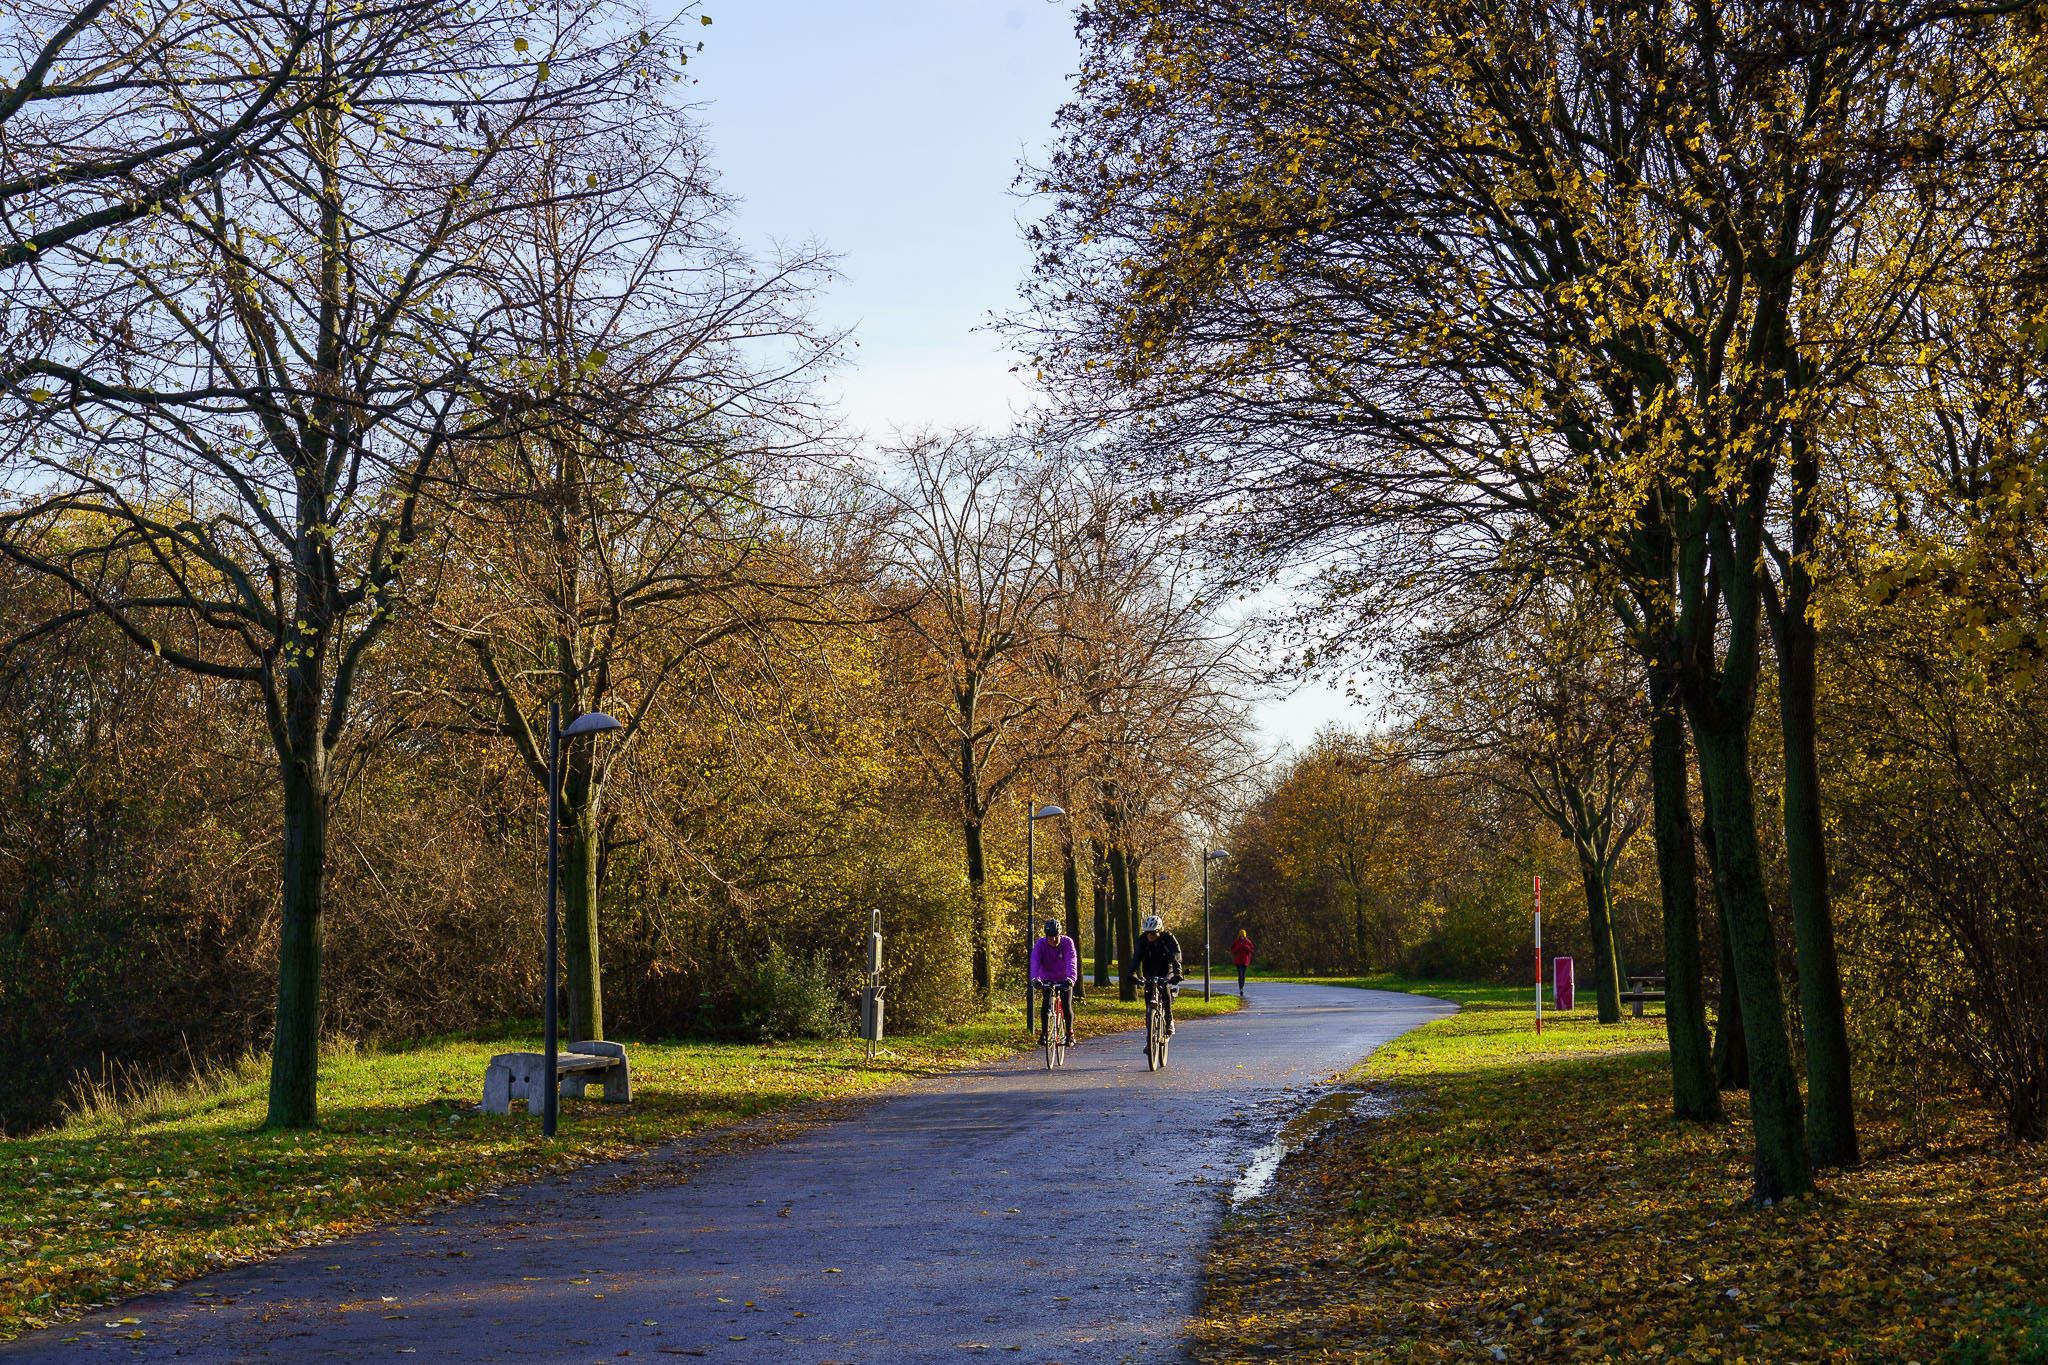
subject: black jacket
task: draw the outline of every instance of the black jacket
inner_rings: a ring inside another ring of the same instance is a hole
[[[1182,975],[1182,954],[1177,939],[1168,931],[1162,931],[1157,939],[1148,942],[1141,933],[1136,942],[1132,959],[1125,966],[1126,976],[1147,977],[1178,977]]]

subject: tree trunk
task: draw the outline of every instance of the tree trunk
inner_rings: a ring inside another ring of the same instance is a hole
[[[1142,890],[1142,880],[1139,869],[1140,859],[1136,854],[1127,854],[1125,860],[1125,874],[1130,888],[1128,896],[1130,933],[1134,954],[1141,935],[1142,924],[1148,913]]]
[[[1682,1121],[1714,1123],[1724,1115],[1713,1076],[1711,1047],[1705,1022],[1704,992],[1699,954],[1698,908],[1685,721],[1669,673],[1652,665],[1650,677],[1652,716],[1651,762],[1655,841],[1660,878],[1665,954],[1667,1034],[1671,1058],[1674,1117]]]
[[[296,476],[292,562],[296,586],[282,672],[282,714],[272,717],[272,741],[281,752],[284,817],[281,869],[279,969],[266,1128],[307,1128],[318,1122],[317,1080],[322,1021],[325,881],[329,814],[328,727],[322,714],[328,683],[326,665],[335,627],[333,562],[323,554],[325,527],[330,521],[329,489],[321,482],[338,426],[330,387],[341,371],[342,275],[341,180],[336,170],[340,118],[335,103],[323,100],[308,117],[309,145],[320,173],[320,235],[319,338],[312,366],[315,397]],[[323,49],[323,78],[332,79],[332,50]],[[334,699],[336,725],[346,711],[346,693]]]
[[[970,926],[973,982],[979,1008],[986,1010],[992,1006],[992,988],[989,923],[987,910],[983,829],[978,820],[963,822],[968,878],[970,884],[971,922]]]
[[[1731,932],[1745,1038],[1749,1046],[1751,1110],[1755,1141],[1755,1191],[1757,1199],[1774,1202],[1811,1191],[1812,1181],[1805,1143],[1803,1110],[1784,1017],[1775,943],[1756,839],[1749,759],[1749,708],[1687,698],[1700,759],[1701,775],[1714,819],[1716,897]]]
[[[1081,933],[1079,876],[1073,841],[1070,834],[1063,842],[1063,892],[1065,933],[1075,944],[1078,958]],[[1077,1000],[1085,998],[1085,975],[1078,972],[1073,992]]]
[[[1807,1072],[1808,1150],[1815,1167],[1851,1167],[1859,1162],[1845,1012],[1829,896],[1816,738],[1817,640],[1809,610],[1813,586],[1806,558],[1813,552],[1812,515],[1803,509],[1811,494],[1800,474],[1810,460],[1794,455],[1793,555],[1786,576],[1786,600],[1777,625],[1780,717],[1784,762],[1783,820]]]
[[[1606,870],[1582,850],[1578,860],[1588,909],[1593,951],[1593,971],[1597,1021],[1602,1024],[1617,1024],[1621,1017],[1619,967],[1612,922],[1610,889]]]
[[[604,1039],[599,925],[599,871],[597,814],[587,753],[573,757],[565,753],[561,813],[561,905],[563,916],[563,963],[567,996],[566,1042]],[[589,744],[588,740],[570,740],[564,744]]]
[[[281,928],[276,1013],[266,1128],[307,1128],[317,1122],[317,1076],[322,1016],[322,962],[324,942],[324,884],[329,810],[324,757],[316,722],[306,724],[300,752],[283,760],[284,840],[282,853]],[[311,699],[293,698],[293,709],[312,708]]]
[[[1128,864],[1122,849],[1112,843],[1108,850],[1111,891],[1111,914],[1115,926],[1119,997],[1123,1001],[1133,1001],[1137,998],[1135,986],[1123,968],[1131,960],[1135,935],[1130,881],[1128,877]]]
[[[1720,949],[1719,997],[1714,1044],[1714,1060],[1717,1088],[1722,1091],[1746,1091],[1748,1087],[1749,1056],[1741,1019],[1739,987],[1736,970],[1732,934],[1726,917],[1722,912],[1716,898],[1715,913]],[[1715,865],[1714,814],[1708,801],[1698,833],[1700,846],[1706,855],[1711,877]]]
[[[1717,1087],[1723,1091],[1743,1091],[1747,1089],[1750,1063],[1743,1025],[1732,935],[1725,917],[1716,908],[1716,917],[1720,930],[1721,956],[1721,982],[1714,1054]]]
[[[1098,987],[1107,988],[1113,981],[1114,935],[1110,918],[1106,857],[1100,841],[1092,841],[1092,881],[1095,937],[1095,982]]]

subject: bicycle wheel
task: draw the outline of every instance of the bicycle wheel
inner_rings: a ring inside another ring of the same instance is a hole
[[[1064,1005],[1056,1000],[1053,1012],[1053,1027],[1048,1031],[1049,1046],[1048,1067],[1055,1069],[1062,1067],[1066,1058],[1067,1048],[1065,1041],[1067,1031],[1070,1026]]]
[[[1147,1046],[1148,1070],[1157,1071],[1163,1063],[1163,1049],[1161,1013],[1155,1003],[1148,1003],[1147,1020],[1148,1041]]]

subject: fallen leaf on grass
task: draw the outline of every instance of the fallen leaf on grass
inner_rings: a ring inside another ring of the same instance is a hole
[[[1189,1354],[1215,1364],[1262,1357],[1470,1359],[1475,1338],[1493,1360],[1884,1360],[1941,1362],[2048,1359],[2048,1151],[2000,1142],[1994,1116],[1960,1102],[1940,1116],[1867,1115],[1864,1166],[1824,1177],[1824,1196],[1765,1209],[1750,1207],[1746,1098],[1729,1095],[1729,1124],[1712,1130],[1669,1123],[1669,1066],[1663,1054],[1614,1048],[1629,1029],[1599,1031],[1590,1021],[1557,1030],[1581,1050],[1527,1051],[1525,1026],[1471,1011],[1413,1034],[1374,1059],[1368,1078],[1401,1085],[1401,1107],[1375,1118],[1339,1118],[1284,1164],[1270,1196],[1225,1224],[1209,1255],[1207,1294]]]

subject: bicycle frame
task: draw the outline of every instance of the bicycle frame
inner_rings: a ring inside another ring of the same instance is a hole
[[[1143,977],[1146,1003],[1147,1052],[1149,1069],[1156,1070],[1165,1065],[1169,1044],[1165,1031],[1166,1008],[1164,992],[1171,989],[1171,977]]]
[[[1060,989],[1061,983],[1032,981],[1034,1008],[1042,1009],[1041,1017],[1045,1036],[1044,1048],[1047,1069],[1055,1069],[1063,1064],[1067,1047],[1066,1039],[1073,1027],[1069,1007]],[[1044,1003],[1039,1006],[1038,991],[1046,992]]]

